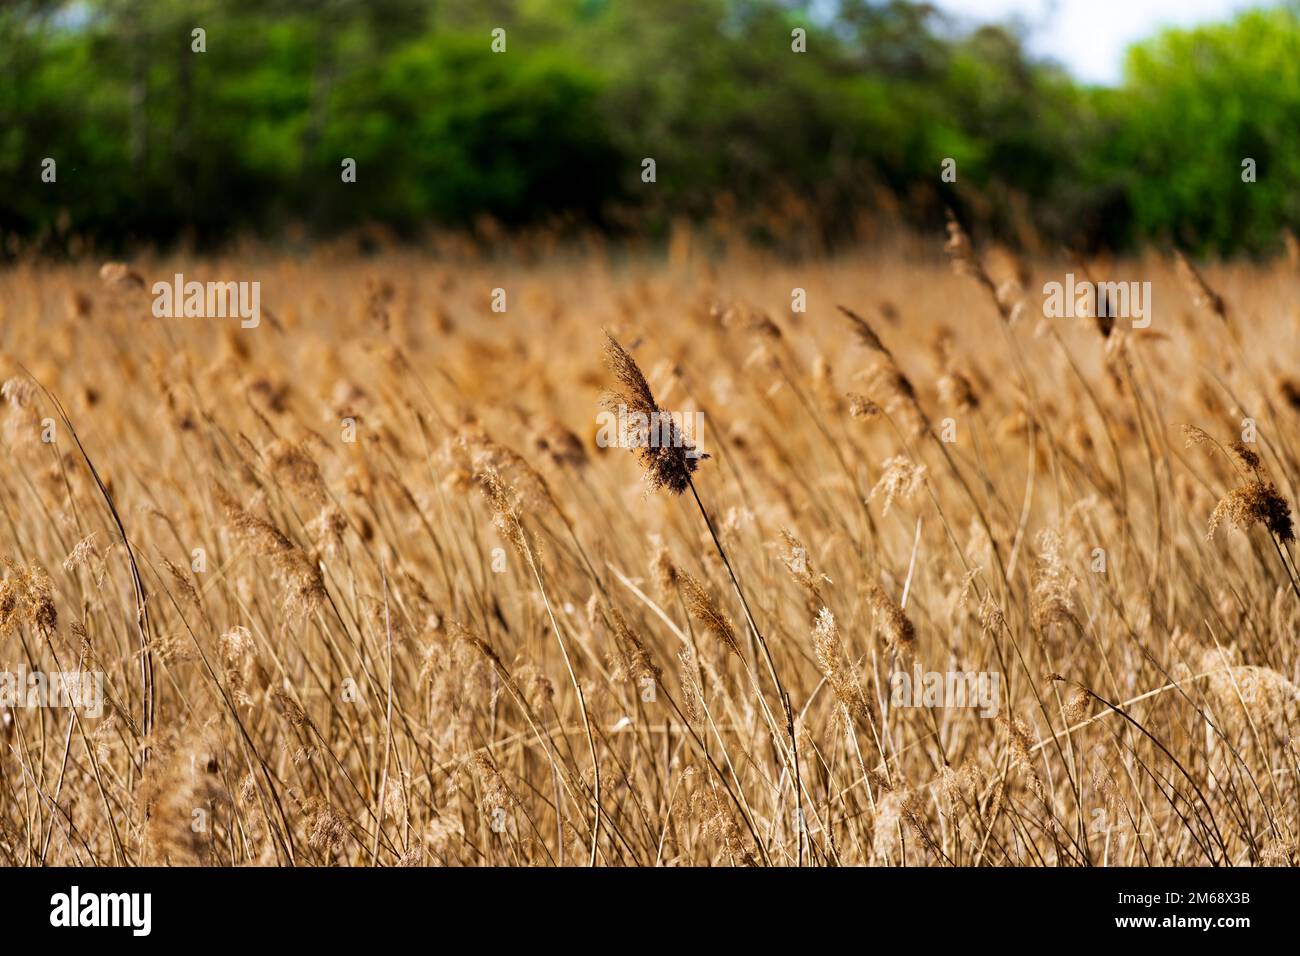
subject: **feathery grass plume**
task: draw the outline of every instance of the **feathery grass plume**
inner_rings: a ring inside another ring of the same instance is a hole
[[[292,696],[285,689],[277,688],[270,694],[270,699],[273,710],[294,727],[304,726],[307,722],[307,714]]]
[[[11,446],[35,447],[41,436],[41,420],[33,400],[35,396],[35,387],[28,379],[15,377],[7,380],[0,386],[0,397],[4,397],[9,409],[6,419],[5,437]]]
[[[1253,472],[1258,476],[1262,466],[1260,456],[1243,442],[1238,440],[1231,443],[1228,448],[1232,456],[1243,469]]]
[[[1043,628],[1055,623],[1077,624],[1073,594],[1078,582],[1064,556],[1064,540],[1061,534],[1053,529],[1044,529],[1038,537],[1039,563],[1035,572],[1031,603],[1032,616],[1035,626]]]
[[[1243,531],[1257,523],[1262,524],[1283,543],[1291,542],[1295,538],[1289,506],[1273,482],[1257,479],[1231,491],[1222,498],[1213,510],[1208,524],[1207,539],[1211,539],[1225,518],[1236,528]]]
[[[629,680],[642,686],[647,681],[656,684],[660,682],[662,672],[653,662],[649,651],[641,637],[630,628],[620,611],[611,606],[608,610],[608,616],[613,632],[612,674],[617,681]],[[599,621],[599,603],[594,593],[588,608],[589,615]]]
[[[944,248],[950,259],[954,272],[973,278],[983,286],[993,298],[1005,320],[1009,318],[1010,312],[999,295],[997,287],[981,263],[968,236],[950,208],[946,213],[947,220],[946,227],[947,237]]]
[[[538,539],[525,527],[518,511],[515,498],[495,471],[484,471],[477,475],[478,487],[491,508],[494,525],[502,537],[512,544],[525,561],[530,557],[540,565],[542,555]]]
[[[269,556],[289,552],[295,549],[295,545],[277,528],[269,522],[247,511],[238,502],[221,484],[214,483],[214,495],[224,514],[227,524],[252,546],[258,556]]]
[[[687,720],[694,725],[700,723],[705,717],[703,690],[700,683],[700,672],[694,651],[689,645],[682,645],[677,654],[679,665],[678,674],[681,691],[680,705]]]
[[[665,488],[679,495],[689,487],[692,475],[705,455],[697,455],[693,444],[686,439],[675,419],[660,409],[646,380],[634,358],[606,331],[606,364],[623,388],[609,394],[605,400],[606,407],[617,413],[619,405],[626,407],[631,434],[619,437],[633,447],[646,471],[646,478],[653,490]],[[645,427],[634,426],[630,420],[635,416],[644,416]]]
[[[837,309],[846,316],[861,343],[869,349],[882,355],[892,363],[893,358],[892,354],[864,318],[844,305],[837,305]]]
[[[328,857],[342,848],[344,842],[348,835],[347,821],[332,804],[322,797],[313,797],[304,803],[302,808],[306,818],[309,847]]]
[[[882,462],[882,474],[868,495],[868,500],[872,500],[883,494],[884,502],[881,515],[887,515],[895,499],[908,500],[924,486],[926,466],[916,464],[907,456],[893,456]]]
[[[846,393],[849,400],[849,413],[852,418],[871,418],[880,416],[883,411],[880,406],[863,395],[856,393]]]
[[[474,753],[471,759],[471,768],[478,785],[480,796],[480,809],[490,820],[496,811],[512,809],[518,802],[516,796],[503,777],[487,752],[481,750]]]
[[[932,854],[937,856],[943,853],[934,836],[925,813],[925,806],[919,794],[910,789],[904,790],[900,806],[900,813],[904,823],[906,823],[923,847]]]
[[[341,509],[331,504],[323,507],[317,517],[307,524],[307,529],[317,543],[317,547],[328,557],[333,558],[342,552],[345,534],[349,526],[347,517]]]
[[[173,582],[183,598],[196,608],[202,607],[200,597],[191,580],[189,574],[165,557],[161,557],[161,562],[172,578]]]
[[[222,781],[217,753],[203,735],[187,728],[152,740],[152,758],[146,766],[141,785],[141,799],[147,808],[145,830],[145,852],[147,860],[155,865],[192,866],[220,863],[212,858],[215,846],[216,814],[231,803],[230,796]],[[207,815],[206,826],[194,827],[196,810]]]
[[[1007,730],[1009,747],[1013,764],[1028,776],[1031,791],[1041,799],[1046,799],[1046,792],[1033,759],[1034,741],[1030,729],[1020,717],[998,714],[996,719]]]
[[[868,701],[848,660],[842,642],[838,625],[831,611],[823,606],[818,614],[813,631],[814,652],[820,668],[837,699],[851,719],[867,723],[871,718]]]
[[[53,598],[53,583],[46,571],[38,565],[21,566],[6,557],[3,561],[6,571],[4,579],[0,581],[0,634],[10,633],[23,622],[46,633],[56,630],[58,617]]]
[[[830,579],[815,572],[807,550],[799,539],[788,530],[783,528],[779,531],[786,548],[782,560],[792,577],[804,591],[810,611],[814,614],[824,603],[820,589],[821,583],[830,583]]]
[[[555,688],[553,682],[535,664],[523,664],[515,670],[514,678],[524,698],[535,713],[544,711],[551,706],[555,696]]]
[[[1185,443],[1184,447],[1189,448],[1207,443],[1218,444],[1209,434],[1199,427],[1191,424],[1182,424],[1180,427],[1183,432],[1185,439]]]
[[[913,657],[915,649],[915,631],[912,623],[901,606],[897,603],[877,584],[869,581],[865,586],[865,596],[873,614],[875,630],[882,635],[888,648],[904,660],[909,660]]]
[[[300,548],[270,522],[250,513],[239,504],[221,484],[213,483],[214,495],[223,512],[227,524],[252,547],[257,556],[269,558],[276,578],[284,588],[283,609],[290,619],[297,620],[311,615],[323,604],[327,596],[322,574],[318,565]]]
[[[914,386],[904,373],[891,362],[878,362],[869,372],[868,385],[873,394],[882,397],[885,409],[892,414],[900,414],[905,420],[908,430],[915,438],[925,434],[930,430],[929,418],[921,407]]]
[[[253,703],[247,692],[251,684],[256,658],[256,645],[249,629],[240,624],[222,633],[218,642],[223,673],[228,690],[234,700],[238,703],[246,705]]]
[[[1228,323],[1228,314],[1225,302],[1206,282],[1198,269],[1185,257],[1181,251],[1175,250],[1174,254],[1178,275],[1197,307],[1207,308],[1223,323]]]
[[[0,394],[13,410],[21,410],[29,407],[35,394],[35,388],[31,382],[24,378],[14,377],[4,381],[0,386]]]
[[[77,543],[65,559],[63,563],[64,572],[70,573],[80,566],[90,566],[97,563],[102,564],[103,559],[95,544],[96,532],[92,532]]]
[[[112,288],[127,289],[134,291],[141,291],[145,289],[146,285],[145,279],[135,270],[126,264],[119,262],[105,262],[99,270],[99,277],[105,285]]]
[[[270,465],[271,473],[280,484],[318,505],[325,506],[329,501],[329,496],[318,465],[302,443],[296,444],[277,439],[267,448],[265,453]]]
[[[495,476],[515,508],[533,510],[549,507],[559,514],[564,514],[546,479],[522,456],[508,447],[496,441],[477,423],[470,423],[459,430],[456,441],[467,454],[475,476],[479,477],[490,472]]]
[[[1187,438],[1186,447],[1197,445],[1208,445],[1211,451],[1222,451],[1223,455],[1240,471],[1249,472],[1258,481],[1264,481],[1264,463],[1257,451],[1243,441],[1232,441],[1226,447],[1196,425],[1183,425],[1183,435]]]
[[[692,615],[730,651],[739,657],[743,657],[730,620],[721,610],[708,592],[697,579],[683,569],[679,569],[679,578],[688,609]]]
[[[904,787],[892,788],[882,783],[877,788],[880,792],[871,811],[872,854],[875,859],[882,862],[893,861],[901,851],[900,824],[904,822],[903,806],[908,801],[909,791]]]
[[[702,834],[705,838],[721,843],[731,865],[756,866],[757,862],[751,845],[734,819],[731,808],[725,799],[717,790],[712,780],[692,767],[684,774],[688,797],[688,812],[691,819],[699,825]]]
[[[483,707],[490,706],[503,681],[518,699],[527,699],[494,649],[463,626],[451,620],[443,631],[433,636],[423,650],[417,683],[429,690],[428,702],[429,713],[440,715],[435,739],[445,746],[454,746],[471,730],[474,719]]]
[[[841,304],[836,308],[847,317],[861,343],[877,356],[868,372],[870,392],[883,400],[885,410],[892,414],[899,414],[906,418],[909,429],[916,437],[930,430],[929,418],[919,404],[914,386],[898,366],[891,352],[861,316]]]
[[[1083,687],[1075,687],[1063,708],[1063,718],[1068,725],[1073,725],[1081,722],[1088,717],[1091,709],[1092,701],[1091,695]]]
[[[676,592],[679,579],[678,570],[672,559],[670,552],[663,544],[661,537],[652,535],[652,542],[655,548],[651,563],[650,570],[662,597],[668,597]]]
[[[1210,647],[1203,650],[1196,664],[1197,672],[1207,674],[1206,693],[1221,711],[1230,714],[1236,727],[1246,729],[1249,718],[1260,724],[1271,723],[1279,717],[1286,717],[1293,723],[1297,716],[1296,706],[1300,701],[1300,687],[1272,668],[1240,664],[1240,652],[1233,648]]]

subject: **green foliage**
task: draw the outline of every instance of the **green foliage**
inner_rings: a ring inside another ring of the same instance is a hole
[[[611,194],[619,163],[595,112],[596,79],[550,53],[486,54],[483,37],[431,36],[415,41],[341,82],[330,102],[331,119],[312,162],[327,172],[339,156],[355,157],[362,171],[355,192],[332,191],[339,199],[331,210],[342,221],[358,206],[380,221],[410,226],[424,219],[462,223],[485,211],[510,223],[532,220],[558,209],[597,214],[599,201]]]
[[[73,233],[105,240],[219,238],[247,229],[276,233],[299,223],[321,232],[375,222],[411,231],[429,223],[464,225],[486,214],[513,226],[570,216],[599,225],[664,223],[680,215],[738,214],[755,230],[777,238],[794,230],[831,239],[852,229],[860,212],[887,209],[933,226],[946,205],[1009,236],[1115,246],[1155,239],[1208,250],[1263,249],[1300,218],[1300,22],[1289,9],[1244,14],[1228,24],[1163,34],[1131,50],[1121,89],[1082,89],[1057,69],[1027,59],[1016,36],[997,26],[955,36],[922,4],[844,0],[836,4],[745,0],[272,0],[79,0],[26,0],[0,13],[0,175],[0,231],[55,243]],[[58,160],[58,184],[39,183],[40,163],[47,155]],[[940,183],[940,163],[956,159],[958,184]],[[342,158],[357,160],[357,183],[340,182]],[[643,157],[656,159],[657,183],[639,181]],[[490,30],[507,29],[508,51],[492,53]],[[207,53],[190,52],[193,28],[206,29]],[[791,52],[793,28],[807,30],[807,53]],[[1256,160],[1258,182],[1241,182],[1241,160]]]
[[[1121,179],[1131,211],[1130,238],[1151,237],[1207,249],[1262,248],[1276,241],[1279,231],[1300,221],[1300,22],[1293,11],[1282,9],[1245,13],[1230,23],[1165,33],[1129,51],[1124,88],[1108,100],[1115,133],[1100,153],[1101,161]],[[1257,161],[1256,183],[1243,183],[1241,163],[1246,157]]]

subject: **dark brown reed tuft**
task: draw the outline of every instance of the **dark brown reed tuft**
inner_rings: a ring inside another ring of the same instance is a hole
[[[1234,441],[1229,445],[1229,449],[1233,456],[1243,469],[1259,474],[1262,464],[1260,456],[1243,441]]]
[[[1295,539],[1289,506],[1272,481],[1257,479],[1231,491],[1219,501],[1212,513],[1209,522],[1207,537],[1211,539],[1225,518],[1238,529],[1245,530],[1255,523],[1261,523],[1284,544]]]
[[[1275,389],[1286,405],[1294,411],[1300,411],[1300,380],[1290,376],[1279,376],[1275,381]]]
[[[629,427],[635,433],[619,436],[633,446],[646,472],[646,479],[654,490],[665,488],[678,495],[690,487],[691,477],[703,455],[696,456],[693,446],[685,437],[676,421],[657,404],[649,385],[635,360],[610,334],[606,333],[606,364],[621,385],[621,390],[608,394],[605,405],[616,413],[620,405],[625,407],[629,417],[644,415],[646,426]]]

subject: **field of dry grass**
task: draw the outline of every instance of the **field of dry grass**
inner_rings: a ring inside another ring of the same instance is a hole
[[[359,255],[345,249],[130,261],[126,269],[23,263],[0,274],[0,558],[0,670],[104,672],[104,714],[11,706],[0,713],[0,863],[231,865],[1002,865],[1295,864],[1298,854],[1297,622],[1300,600],[1289,511],[1300,481],[1297,271],[1286,263],[1205,267],[1202,279],[1160,256],[1086,266],[1110,278],[1151,280],[1155,315],[1149,330],[1043,317],[1042,283],[1084,266],[973,250],[931,237],[804,263],[677,242],[664,257],[598,247]],[[630,407],[704,412],[703,459],[597,445],[598,416],[621,396]],[[263,321],[153,317],[149,285],[174,275],[261,281]],[[992,709],[949,699],[899,700],[892,673],[980,674],[996,682]],[[791,311],[792,289],[806,291],[807,312]]]

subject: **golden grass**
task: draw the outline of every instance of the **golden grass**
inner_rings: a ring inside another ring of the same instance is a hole
[[[0,863],[289,865],[1110,865],[1297,863],[1297,583],[1290,515],[1299,481],[1296,274],[1283,265],[1202,267],[1157,257],[1087,266],[1091,274],[1153,281],[1155,317],[1150,329],[1042,317],[1040,285],[1082,265],[985,256],[956,230],[948,242],[957,275],[928,241],[793,265],[741,250],[703,257],[677,245],[669,261],[599,249],[361,256],[325,247],[302,257],[251,250],[222,259],[135,259],[126,267],[19,265],[0,276],[0,445],[5,463],[0,483],[0,670],[103,670],[108,704],[99,719],[62,708],[0,709]],[[597,416],[618,392],[633,407],[705,412],[704,459],[597,447]],[[264,321],[153,318],[148,284],[181,271],[191,278],[261,280]],[[891,698],[891,672],[996,672],[997,717],[959,706],[901,706]],[[793,288],[807,290],[808,313],[790,312]],[[491,312],[492,289],[506,289],[507,312]]]

